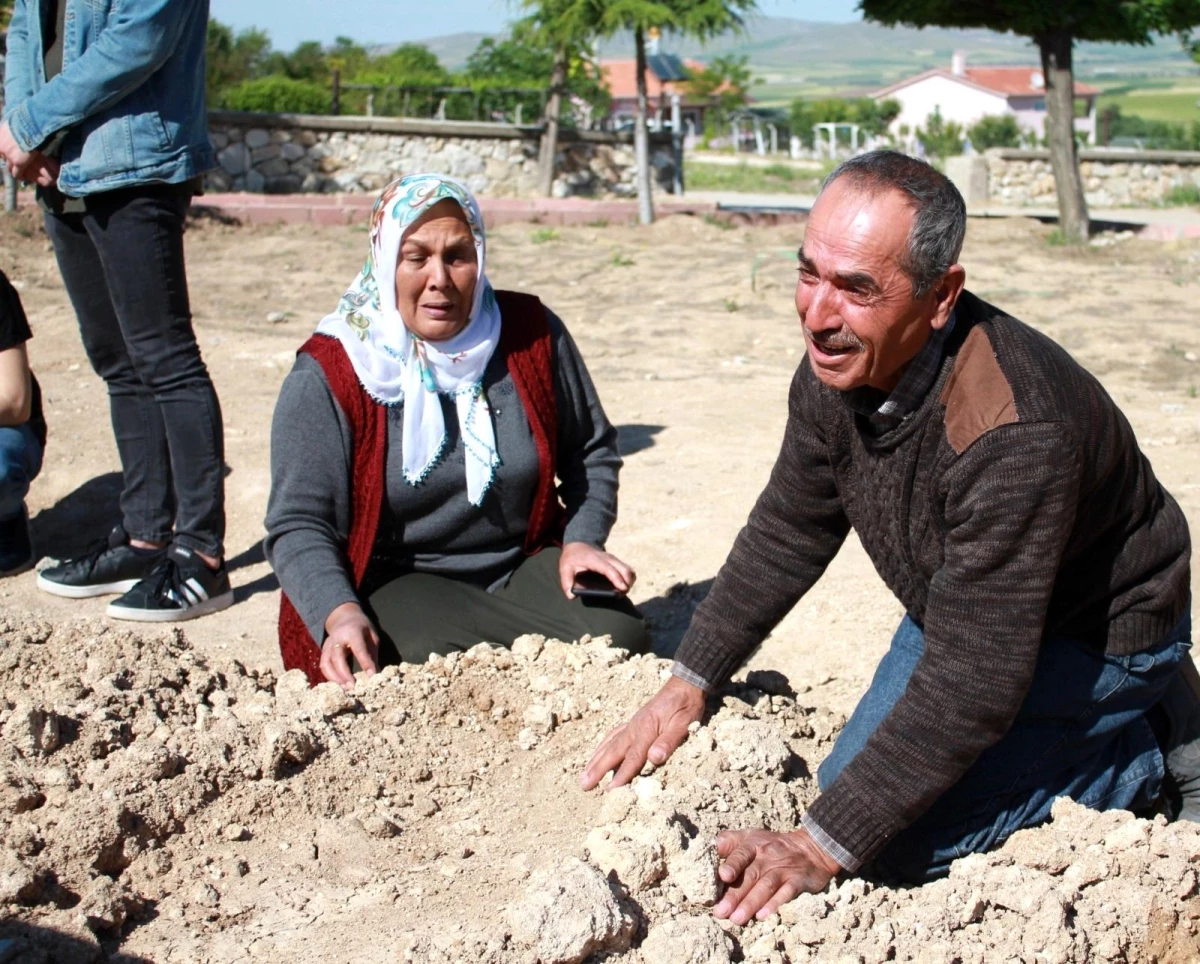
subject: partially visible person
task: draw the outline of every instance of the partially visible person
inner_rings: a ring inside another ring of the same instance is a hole
[[[35,556],[30,536],[25,499],[32,481],[40,472],[47,435],[39,386],[30,369],[25,346],[32,334],[18,294],[5,274],[0,271],[0,577],[14,575],[33,567]]]
[[[107,539],[84,555],[40,572],[38,587],[59,596],[82,598],[121,593],[106,609],[111,617],[154,622],[188,619],[228,607],[234,600],[224,563],[224,453],[221,409],[193,331],[184,258],[184,220],[201,175],[216,164],[207,133],[205,58],[208,0],[134,0],[125,4],[79,0],[16,0],[9,29],[5,77],[6,111],[0,130],[0,150],[14,176],[38,184],[46,224],[91,364],[107,384],[112,422],[123,470],[122,517]]]
[[[607,633],[622,648],[646,650],[645,624],[625,597],[635,572],[603,548],[616,518],[619,458],[614,427],[609,423],[578,350],[560,319],[531,295],[494,290],[485,275],[485,232],[477,202],[464,185],[441,175],[415,175],[390,184],[375,206],[365,267],[301,352],[280,393],[272,433],[272,488],[266,519],[266,550],[284,591],[279,633],[284,666],[303,669],[314,684],[326,679],[352,686],[352,661],[368,671],[398,659],[414,662],[486,641],[508,645],[520,634],[538,632],[567,639]],[[573,588],[586,572],[606,576],[616,592],[610,598],[577,598]]]

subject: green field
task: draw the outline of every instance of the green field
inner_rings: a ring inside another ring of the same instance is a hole
[[[1124,115],[1135,115],[1150,120],[1179,124],[1200,120],[1200,84],[1193,81],[1182,81],[1172,86],[1156,84],[1133,87],[1126,85],[1106,91],[1098,101],[1098,110],[1110,104],[1116,104]]]
[[[787,164],[774,164],[767,166],[752,166],[746,163],[735,165],[719,164],[688,160],[685,165],[684,174],[686,189],[698,191],[726,191],[744,193],[788,194],[809,195],[815,194],[828,170],[824,168],[812,172],[797,170]]]

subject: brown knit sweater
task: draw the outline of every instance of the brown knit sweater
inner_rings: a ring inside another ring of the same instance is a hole
[[[820,576],[853,526],[881,577],[925,632],[925,650],[905,692],[860,753],[809,810],[809,817],[859,863],[868,860],[958,780],[981,752],[1003,737],[1024,700],[1043,638],[1068,635],[1121,655],[1157,644],[1174,627],[1188,605],[1190,545],[1185,518],[1140,451],[1130,425],[1098,382],[1052,341],[966,292],[937,380],[919,409],[895,429],[875,438],[837,392],[820,384],[805,360],[793,380],[783,446],[770,478],[708,596],[699,608],[676,656],[678,675],[714,686],[722,684]]]

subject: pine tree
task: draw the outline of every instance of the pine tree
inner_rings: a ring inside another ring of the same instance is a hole
[[[602,0],[524,0],[524,6],[529,13],[528,22],[540,40],[552,46],[554,53],[539,152],[538,182],[541,193],[550,197],[553,185],[563,98],[572,61],[584,58],[594,38],[599,32],[603,6]]]
[[[860,5],[866,19],[890,25],[984,28],[1030,37],[1039,47],[1046,88],[1050,155],[1056,183],[1061,231],[1068,240],[1081,243],[1088,238],[1089,225],[1074,133],[1074,95],[1073,46],[1082,40],[1142,44],[1149,43],[1155,33],[1182,32],[1200,23],[1200,0],[1025,0],[861,0]]]

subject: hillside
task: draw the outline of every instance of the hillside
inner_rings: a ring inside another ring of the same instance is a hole
[[[964,30],[889,28],[861,21],[848,23],[814,23],[790,18],[754,17],[742,35],[731,34],[704,44],[684,38],[665,38],[663,49],[702,60],[725,54],[746,55],[762,82],[753,93],[766,101],[801,95],[876,88],[933,66],[948,65],[953,50],[965,49],[972,64],[1035,63],[1038,55],[1032,44],[1023,38],[981,30]],[[1192,74],[1200,77],[1200,68],[1185,55],[1176,37],[1169,35],[1147,46],[1081,43],[1076,52],[1077,72],[1084,79]],[[484,34],[462,33],[423,41],[452,69],[461,66]],[[619,35],[600,44],[599,51],[603,57],[633,56],[632,37]]]

